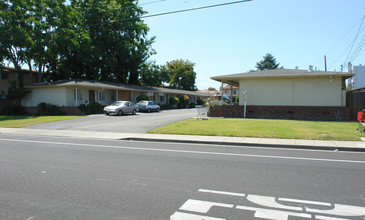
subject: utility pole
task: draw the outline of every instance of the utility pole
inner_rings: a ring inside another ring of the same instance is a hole
[[[326,60],[326,56],[324,56],[324,60],[325,72],[327,72],[327,65]]]

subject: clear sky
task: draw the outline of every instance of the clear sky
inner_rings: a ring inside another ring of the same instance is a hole
[[[293,69],[297,66],[301,69],[307,69],[310,64],[320,70],[324,70],[324,55],[327,56],[327,71],[340,71],[342,66],[350,57],[353,65],[365,64],[365,20],[361,23],[365,15],[365,0],[254,0],[249,2],[213,8],[143,19],[150,28],[150,36],[156,36],[156,41],[152,46],[158,53],[149,59],[155,60],[157,64],[164,64],[175,59],[185,59],[195,63],[195,71],[197,73],[196,86],[201,90],[212,86],[219,90],[220,84],[209,77],[245,72],[256,69],[255,65],[267,53],[271,53],[284,68]],[[155,14],[223,3],[237,1],[233,0],[163,0],[155,3],[151,0],[140,0],[139,4],[150,3],[141,6],[150,14]],[[363,49],[356,55],[356,49]]]

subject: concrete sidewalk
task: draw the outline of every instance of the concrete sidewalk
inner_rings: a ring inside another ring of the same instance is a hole
[[[33,129],[21,128],[0,128],[0,133],[5,134],[22,134],[27,135],[48,136],[80,138],[95,139],[129,140],[134,141],[172,142],[183,143],[191,143],[212,144],[225,145],[248,146],[284,148],[307,149],[333,150],[344,151],[352,151],[365,152],[365,141],[334,141],[312,140],[286,139],[256,138],[236,137],[214,136],[177,135],[154,134],[136,133],[101,132],[97,131],[62,130]]]

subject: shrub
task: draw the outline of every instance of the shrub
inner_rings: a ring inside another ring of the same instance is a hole
[[[143,94],[139,95],[136,99],[138,103],[139,101],[144,100],[149,101],[150,100],[149,96],[146,95],[146,94]]]
[[[6,106],[4,110],[4,114],[7,115],[28,115],[28,114],[25,110],[21,105],[12,105],[10,106]]]
[[[85,104],[81,104],[78,108],[82,111],[87,115],[94,114],[98,114],[103,113],[103,107],[100,103],[96,102],[94,102],[94,103],[86,105]]]
[[[39,103],[37,107],[38,107],[38,113],[41,115],[66,115],[66,112],[61,110],[58,106],[50,104],[49,104],[42,102],[43,103]]]
[[[187,106],[188,105],[189,105],[190,100],[188,96],[186,95],[182,96],[181,96],[179,100],[181,104],[181,105],[183,108]]]
[[[196,104],[192,102],[189,104],[189,108],[195,108],[196,106]]]
[[[199,105],[203,105],[206,101],[206,100],[199,98],[197,100],[197,104]]]
[[[173,106],[177,104],[178,102],[179,104],[179,99],[176,97],[171,97],[169,100],[169,104],[171,104]]]

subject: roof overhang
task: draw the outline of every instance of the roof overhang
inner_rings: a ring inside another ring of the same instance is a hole
[[[193,91],[173,89],[166,88],[152,87],[148,87],[135,85],[104,82],[93,81],[83,80],[62,80],[64,81],[49,82],[41,83],[30,85],[25,86],[25,88],[29,89],[46,88],[69,87],[73,88],[77,87],[78,88],[82,87],[87,88],[101,89],[122,90],[141,92],[150,92],[170,94],[179,94],[209,97],[209,93],[204,93]]]
[[[277,70],[260,71],[243,73],[227,75],[211,77],[211,79],[220,82],[226,83],[231,85],[238,86],[240,80],[246,79],[271,78],[297,78],[318,77],[327,77],[331,78],[336,77],[340,77],[344,80],[351,77],[356,74],[345,72],[335,72],[313,71],[300,70],[280,69],[275,69]]]

